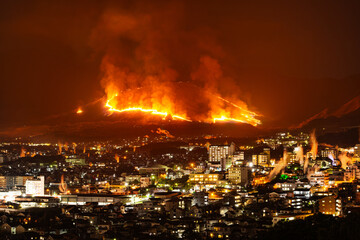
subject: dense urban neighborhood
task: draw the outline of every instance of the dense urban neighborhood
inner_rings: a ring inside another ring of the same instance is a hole
[[[358,181],[360,177],[360,145],[343,148],[318,143],[314,132],[293,134],[283,132],[267,138],[256,139],[245,145],[239,144],[240,140],[213,136],[206,136],[195,138],[176,138],[164,135],[140,137],[115,143],[110,142],[41,144],[17,142],[1,143],[0,194],[1,202],[0,231],[9,238],[30,239],[178,239],[265,239],[276,232],[277,228],[291,221],[315,219],[344,219],[353,213],[360,212],[360,195]]]

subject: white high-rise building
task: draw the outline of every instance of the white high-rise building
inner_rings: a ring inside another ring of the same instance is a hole
[[[245,163],[245,155],[244,151],[239,151],[241,152],[234,153],[234,155],[232,157],[232,164],[235,165],[244,165]]]
[[[44,176],[41,176],[36,179],[28,180],[26,182],[26,193],[27,195],[42,196],[44,195],[44,189],[45,185],[44,180]]]
[[[235,144],[233,143],[230,145],[213,145],[209,147],[209,164],[211,169],[214,170],[221,170],[222,164],[222,162],[225,162],[229,156],[233,155],[235,151]]]

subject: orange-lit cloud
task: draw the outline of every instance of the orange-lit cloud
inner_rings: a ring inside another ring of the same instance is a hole
[[[151,6],[147,8],[135,6],[131,11],[107,9],[93,31],[91,42],[92,46],[103,54],[101,69],[103,73],[101,83],[107,96],[106,107],[112,113],[140,112],[153,115],[157,115],[163,119],[209,122],[228,121],[246,123],[255,126],[259,124],[258,114],[249,110],[247,104],[241,100],[239,88],[233,79],[224,74],[220,61],[223,56],[222,48],[213,35],[201,29],[188,29],[184,26],[182,4],[178,2],[170,2],[157,8]],[[166,21],[170,16],[173,21]]]

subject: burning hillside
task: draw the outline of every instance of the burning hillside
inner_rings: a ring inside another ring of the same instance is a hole
[[[182,7],[180,3],[172,2],[166,5],[155,9],[153,5],[148,8],[138,8],[134,5],[130,11],[108,9],[103,15],[92,35],[91,43],[103,56],[101,68],[103,74],[101,82],[107,97],[106,106],[110,113],[141,112],[147,114],[156,115],[164,119],[169,119],[185,121],[210,122],[226,121],[246,123],[255,126],[259,124],[258,114],[249,110],[247,104],[240,99],[241,92],[234,80],[223,73],[223,68],[220,63],[224,53],[212,34],[202,29],[188,29],[182,14]],[[166,21],[170,16],[174,21]],[[188,84],[185,88],[182,84]]]
[[[213,123],[221,121],[227,121],[247,123],[256,126],[261,122],[257,119],[257,114],[246,109],[246,106],[242,107],[219,96],[213,95],[199,88],[195,87],[190,84],[178,83],[173,83],[172,98],[171,96],[168,100],[165,92],[163,93],[164,97],[160,99],[153,95],[155,89],[149,88],[138,88],[134,90],[128,90],[119,94],[117,93],[106,100],[106,106],[111,113],[140,112],[160,116],[163,120],[168,119],[192,122],[193,121]]]

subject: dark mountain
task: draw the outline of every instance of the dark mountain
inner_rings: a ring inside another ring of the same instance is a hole
[[[16,125],[0,130],[0,137],[5,138],[25,138],[32,141],[83,141],[106,140],[113,140],[123,138],[147,135],[158,128],[165,129],[176,137],[181,136],[221,135],[232,137],[253,137],[263,133],[264,130],[247,124],[228,122],[207,123],[199,122],[190,122],[174,120],[169,117],[164,120],[158,116],[136,112],[122,113],[114,113],[110,115],[104,108],[104,101],[100,99],[89,105],[82,108],[83,112],[77,115],[76,109],[67,113],[51,116],[39,122],[20,127]]]
[[[314,129],[333,131],[342,130],[340,129],[356,128],[360,126],[360,95],[359,95],[343,105],[339,108],[333,111],[326,109],[304,121],[295,128],[301,129],[306,131]]]
[[[337,109],[331,111],[328,109],[324,109],[324,110],[299,124],[296,129],[300,131],[310,132],[314,129],[316,130],[316,134],[319,142],[324,143],[346,147],[353,146],[359,142],[360,113],[360,96],[357,96]]]

